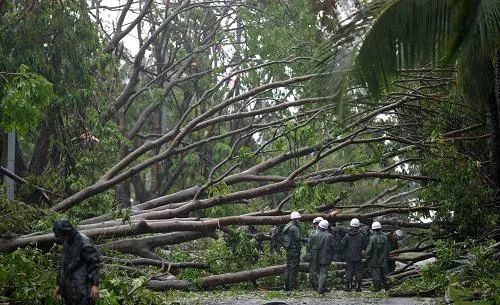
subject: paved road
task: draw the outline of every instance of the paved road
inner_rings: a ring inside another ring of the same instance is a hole
[[[352,295],[341,293],[330,293],[323,296],[311,295],[299,296],[301,295],[271,297],[267,296],[236,296],[230,297],[226,296],[218,298],[215,296],[200,299],[194,304],[205,305],[309,305],[307,304],[316,305],[435,305],[439,303],[433,298],[385,298],[363,294],[358,294]]]
[[[315,305],[386,305],[435,305],[434,300],[428,299],[404,298],[375,299],[373,298],[341,298],[337,299],[317,298],[313,299],[309,298],[299,299],[275,299],[267,300],[242,298],[227,298],[229,299],[215,300],[208,300],[202,301],[197,304],[204,305],[282,305],[304,305],[308,304]]]

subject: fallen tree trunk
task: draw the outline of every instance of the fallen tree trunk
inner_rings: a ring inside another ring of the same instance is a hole
[[[286,267],[286,265],[277,265],[268,267],[242,271],[233,273],[228,273],[198,278],[196,287],[191,283],[187,281],[171,280],[162,281],[158,280],[152,280],[146,283],[145,287],[155,290],[167,290],[171,289],[186,290],[192,290],[196,288],[206,289],[212,287],[228,284],[231,284],[255,280],[260,278],[279,275],[283,274]],[[308,272],[309,264],[307,263],[301,263],[299,270],[301,272]]]
[[[170,280],[152,280],[146,283],[145,287],[154,290],[162,291],[172,289],[185,290],[206,289],[223,285],[254,281],[261,278],[273,276],[278,276],[284,273],[286,265],[277,265],[268,267],[254,269],[231,273],[220,274],[199,278],[194,285],[188,281]],[[419,275],[419,270],[412,270],[404,273],[388,277],[391,279],[401,279],[410,276]],[[300,263],[299,272],[309,272],[309,263]],[[338,269],[344,268],[346,263],[338,262],[331,263]]]
[[[139,215],[145,213],[148,209],[153,209],[162,205],[167,205],[171,203],[178,203],[182,201],[191,199],[196,193],[199,189],[198,185],[194,187],[171,194],[153,199],[143,203],[136,205],[132,207],[132,215]],[[107,214],[87,219],[80,222],[81,225],[95,224],[96,223],[112,220],[113,218],[112,213]],[[181,204],[175,206],[169,206],[172,208],[180,206]],[[185,204],[184,201],[182,204]]]
[[[153,266],[162,268],[163,267],[167,269],[170,268],[170,273],[175,274],[181,269],[193,268],[194,269],[204,269],[206,270],[211,268],[208,264],[199,262],[176,262],[176,263],[154,259],[147,258],[129,259],[122,259],[111,257],[103,257],[103,261],[110,261],[115,263],[119,263],[124,265],[141,266]]]
[[[195,231],[177,232],[157,235],[144,238],[124,239],[103,244],[99,246],[100,248],[118,251],[123,253],[132,254],[145,258],[156,259],[160,259],[154,252],[154,248],[162,246],[176,244],[180,243],[208,237],[216,238],[215,231],[213,230],[203,232]]]
[[[218,229],[222,227],[234,225],[277,225],[289,222],[289,215],[282,216],[233,216],[197,221],[190,220],[184,221],[180,219],[150,222],[145,220],[132,224],[128,224],[112,227],[99,228],[83,230],[79,231],[91,238],[114,238],[151,233],[166,233],[180,231],[195,231],[204,232]],[[417,211],[435,209],[431,207],[417,207],[415,208],[392,208],[364,214],[357,213],[353,214],[306,214],[302,215],[302,221],[311,221],[315,218],[320,216],[331,221],[345,221],[356,218],[368,223],[375,217],[395,213],[409,213]],[[50,249],[54,243],[54,235],[52,233],[40,235],[21,237],[10,239],[0,239],[0,252],[12,252],[19,248],[32,245],[44,250]],[[402,227],[430,228],[430,223],[408,223],[390,220],[390,221],[381,220],[382,225],[388,223]]]
[[[398,280],[409,277],[418,275],[420,274],[420,270],[416,269],[412,269],[414,270],[411,270],[401,273],[389,276],[388,278],[391,279]]]
[[[396,260],[401,262],[408,263],[413,263],[425,260],[437,256],[433,253],[427,253],[411,258],[407,258],[397,257]]]
[[[183,280],[149,280],[145,285],[146,288],[157,291],[163,291],[172,289],[179,290],[188,291],[193,290],[196,288],[195,287],[191,282]]]

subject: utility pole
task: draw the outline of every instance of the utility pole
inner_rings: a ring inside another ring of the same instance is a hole
[[[8,132],[7,150],[7,169],[13,173],[15,173],[15,153],[16,135],[15,130],[11,130],[13,131]],[[5,176],[5,182],[7,189],[7,198],[13,201],[14,197],[15,185],[14,180],[10,178]],[[13,9],[14,13],[17,13],[16,0],[13,0]]]

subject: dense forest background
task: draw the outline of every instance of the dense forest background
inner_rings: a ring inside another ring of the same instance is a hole
[[[58,248],[50,231],[54,219],[66,218],[98,244],[103,256],[102,304],[158,304],[173,296],[154,290],[204,290],[239,282],[238,289],[279,286],[284,259],[276,229],[287,222],[290,211],[299,209],[305,223],[320,215],[341,226],[355,216],[366,224],[380,220],[385,231],[401,228],[407,233],[397,254],[400,265],[390,278],[400,284],[392,294],[470,294],[486,302],[498,302],[500,282],[498,256],[500,189],[500,2],[495,0],[372,0],[300,0],[288,1],[226,0],[130,0],[0,1],[0,154],[2,183],[9,178],[15,181],[15,199],[7,199],[6,189],[0,190],[0,303],[51,304]],[[15,134],[15,168],[8,169],[8,138]],[[435,262],[418,268],[416,262],[435,257]],[[341,262],[331,267],[341,276]],[[302,226],[306,237],[308,224]]]

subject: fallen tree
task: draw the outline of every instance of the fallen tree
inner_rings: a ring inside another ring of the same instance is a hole
[[[145,284],[147,288],[162,291],[171,289],[184,290],[206,290],[218,286],[246,282],[251,282],[262,278],[281,275],[285,272],[286,265],[276,265],[267,267],[248,270],[238,272],[214,275],[200,278],[193,282],[178,280],[158,280],[152,279]],[[419,270],[415,269],[387,277],[391,280],[400,280],[405,278],[414,276],[419,274]],[[301,272],[309,272],[309,263],[301,263],[299,270]],[[345,269],[345,263],[332,262],[332,266],[337,269]],[[369,280],[365,280],[362,284],[367,285],[372,282]]]
[[[167,220],[149,223],[148,221],[142,220],[135,224],[125,224],[120,226],[88,229],[81,230],[81,232],[92,238],[106,239],[107,238],[117,238],[132,235],[151,233],[163,233],[183,231],[212,232],[217,229],[228,226],[235,225],[275,225],[284,224],[289,221],[289,215],[282,216],[237,216],[223,217],[215,219],[202,220]],[[412,212],[433,210],[433,207],[417,207],[415,208],[396,208],[381,210],[363,214],[360,213],[352,214],[335,213],[331,214],[305,214],[301,217],[303,221],[311,221],[317,217],[323,217],[328,220],[334,221],[349,220],[353,218],[357,218],[369,224],[374,217],[398,213],[404,214]],[[34,246],[47,250],[51,248],[54,243],[54,237],[52,233],[46,234],[8,239],[1,239],[0,252],[11,252],[21,247]],[[144,250],[136,249],[136,254],[143,251],[148,252],[150,245],[158,245],[175,240],[180,241],[194,239],[201,237],[206,237],[207,235],[194,232],[190,234],[179,233],[174,235],[164,235],[158,238],[152,237],[136,243],[136,241],[112,242],[107,245],[112,248],[114,244],[118,249],[124,249],[131,246],[135,249],[137,245],[146,247]],[[414,223],[389,220],[380,220],[383,224],[387,223],[404,227],[429,228],[431,223]]]
[[[205,263],[195,262],[170,262],[161,260],[145,258],[129,259],[121,259],[113,257],[108,257],[104,256],[102,260],[107,261],[114,263],[118,263],[127,266],[153,266],[163,268],[170,271],[172,274],[176,274],[180,270],[189,268],[200,269],[210,269],[209,265]]]
[[[448,170],[449,163],[465,159],[460,168],[476,180],[475,172],[488,172],[489,161],[483,150],[486,140],[494,135],[485,127],[490,119],[468,107],[455,95],[455,68],[405,71],[379,95],[371,95],[365,82],[354,84],[354,78],[344,78],[351,71],[352,55],[384,1],[376,1],[336,25],[328,52],[333,52],[334,69],[318,72],[316,41],[308,40],[296,26],[311,35],[318,11],[311,15],[310,24],[295,24],[291,42],[273,39],[281,18],[293,11],[304,13],[305,9],[290,2],[285,11],[272,7],[278,18],[267,13],[270,1],[128,1],[111,9],[118,17],[111,30],[100,18],[100,1],[92,1],[95,21],[108,39],[101,51],[93,50],[92,75],[84,75],[95,82],[95,92],[88,88],[77,92],[84,102],[60,109],[54,105],[57,121],[44,123],[34,143],[22,143],[21,148],[35,146],[36,182],[0,167],[0,172],[53,198],[62,199],[44,206],[52,218],[59,211],[78,222],[77,229],[94,240],[105,255],[105,268],[122,270],[129,278],[144,276],[150,289],[205,289],[280,275],[285,267],[277,264],[283,252],[265,254],[279,248],[280,228],[289,221],[289,212],[299,210],[306,224],[320,216],[341,227],[356,217],[368,226],[377,219],[387,231],[401,228],[420,233],[412,236],[408,248],[391,252],[395,255],[414,250],[425,254],[408,259],[401,256],[395,259],[406,264],[391,275],[394,280],[420,275],[414,263],[435,256],[432,245],[422,246],[434,223],[421,221],[448,213],[452,196],[435,199],[435,195],[460,191],[450,186],[448,173],[440,180],[440,166]],[[32,229],[0,235],[0,252],[7,258],[33,247],[49,252],[54,246],[54,238],[46,223],[29,225]],[[201,269],[204,275],[192,282],[167,278],[188,268]],[[242,263],[236,267],[205,259],[215,250]],[[134,31],[138,44],[137,51],[128,50],[121,40]],[[254,261],[247,257],[268,257],[270,266],[255,269]],[[22,12],[28,14],[35,8],[16,2],[13,13]],[[143,266],[160,267],[158,274],[149,275]],[[11,7],[0,4],[2,17]],[[59,62],[51,56],[38,62]],[[62,135],[54,138],[47,136],[48,132]],[[62,113],[70,108],[76,109],[68,115]],[[307,272],[307,264],[301,264],[301,271]],[[16,28],[5,32],[15,36]],[[54,131],[49,127],[53,123],[59,126]],[[45,180],[45,170],[53,175]],[[100,132],[101,141],[92,135]],[[485,198],[470,200],[476,204]],[[442,181],[448,188],[439,189]],[[83,16],[84,10],[72,16]],[[56,92],[67,92],[62,86]]]

